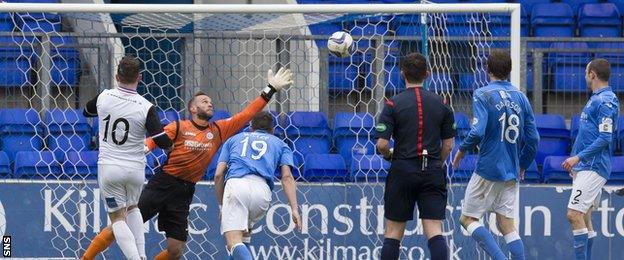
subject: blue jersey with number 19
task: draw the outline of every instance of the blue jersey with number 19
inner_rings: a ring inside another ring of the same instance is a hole
[[[259,175],[265,179],[271,190],[273,189],[274,173],[278,166],[286,165],[293,166],[293,152],[282,140],[273,135],[263,131],[257,131],[253,132],[248,132],[240,133],[228,139],[224,144],[218,161],[228,163],[228,168],[225,179],[226,181],[231,178],[240,178],[246,175],[251,174]]]
[[[460,150],[465,151],[470,150],[479,144],[479,156],[475,173],[486,179],[492,181],[505,181],[517,179],[520,168],[527,169],[533,161],[535,156],[539,139],[531,107],[526,96],[508,81],[496,81],[474,91],[473,98],[473,118],[471,130],[460,146]]]

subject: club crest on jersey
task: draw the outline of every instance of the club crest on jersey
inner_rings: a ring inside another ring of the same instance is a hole
[[[212,140],[214,138],[214,134],[212,132],[208,132],[206,135],[206,138],[210,140]]]
[[[478,118],[474,117],[473,116],[472,123],[473,127],[475,124],[476,126],[478,122]]]

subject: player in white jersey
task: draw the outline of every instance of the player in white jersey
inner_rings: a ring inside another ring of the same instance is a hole
[[[112,225],[113,232],[119,246],[127,259],[146,259],[142,216],[137,206],[144,181],[144,171],[146,162],[144,148],[144,141],[147,133],[152,137],[158,146],[164,149],[172,149],[172,142],[163,130],[155,107],[135,91],[141,78],[139,60],[126,55],[121,61],[118,67],[116,78],[118,84],[117,88],[105,90],[86,104],[83,114],[92,117],[99,116],[99,137],[98,182]]]

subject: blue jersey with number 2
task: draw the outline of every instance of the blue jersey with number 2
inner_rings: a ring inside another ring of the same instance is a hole
[[[495,81],[484,87],[475,90],[473,97],[473,120],[471,130],[460,146],[461,151],[469,151],[479,144],[479,156],[475,173],[487,180],[494,181],[505,181],[517,179],[520,168],[527,169],[533,161],[535,156],[539,139],[531,107],[525,95],[507,81]]]
[[[278,166],[286,165],[293,166],[293,152],[282,140],[273,135],[263,131],[256,131],[254,132],[248,132],[240,133],[228,139],[222,147],[222,151],[219,157],[219,162],[225,162],[228,166],[227,173],[225,179],[226,181],[231,178],[240,178],[246,175],[251,174],[259,175],[264,178],[272,191],[273,188],[274,174]]]

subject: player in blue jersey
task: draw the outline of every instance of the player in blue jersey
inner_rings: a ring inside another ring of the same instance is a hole
[[[614,142],[614,127],[617,123],[619,108],[619,101],[609,85],[610,65],[606,59],[596,59],[587,64],[585,77],[588,88],[592,91],[592,95],[583,110],[580,118],[579,131],[572,150],[572,156],[563,162],[562,167],[571,173],[573,180],[572,192],[568,204],[567,217],[571,225],[574,236],[574,247],[576,259],[590,259],[592,240],[596,235],[591,224],[591,209],[598,206],[602,188],[610,176],[611,168],[611,153]]]
[[[515,86],[508,81],[511,70],[511,59],[508,53],[501,51],[492,51],[489,56],[487,62],[487,69],[490,79],[490,84],[474,91],[473,96],[473,118],[471,130],[461,145],[453,161],[454,169],[458,166],[466,151],[473,150],[478,144],[479,148],[479,157],[475,171],[468,184],[462,207],[461,224],[478,243],[494,260],[507,259],[505,255],[495,241],[492,235],[478,220],[487,212],[492,211],[496,213],[499,230],[503,235],[513,259],[524,259],[524,247],[519,235],[515,229],[514,220],[514,206],[518,189],[518,180],[524,178],[524,171],[530,166],[534,159],[539,139],[531,106],[526,96]]]
[[[214,179],[216,196],[221,209],[221,234],[225,236],[227,243],[227,248],[232,259],[252,259],[250,251],[244,243],[250,243],[250,232],[255,224],[265,215],[269,207],[274,183],[274,174],[277,168],[280,167],[282,185],[291,208],[293,224],[300,229],[300,219],[297,208],[296,187],[291,171],[293,164],[293,152],[282,140],[273,135],[273,117],[267,112],[260,112],[252,119],[251,126],[254,132],[246,132],[235,135],[226,141],[222,148]]]

